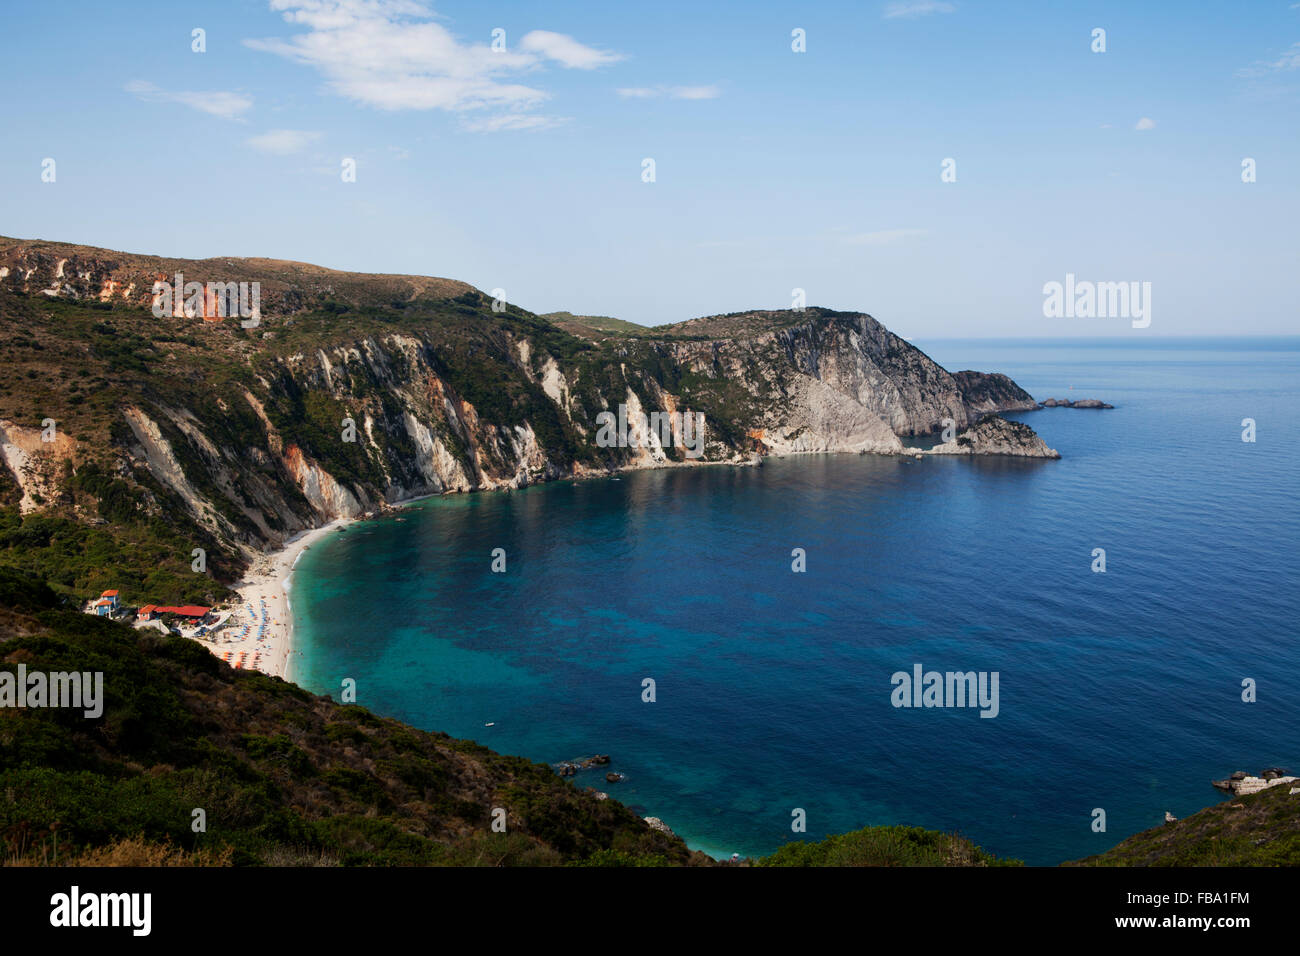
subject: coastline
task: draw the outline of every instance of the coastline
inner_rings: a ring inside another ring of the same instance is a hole
[[[256,557],[243,578],[231,587],[241,596],[231,623],[221,631],[216,643],[202,642],[210,652],[230,665],[255,670],[290,681],[294,658],[292,609],[290,595],[293,570],[304,552],[337,529],[365,520],[363,516],[335,518],[326,524],[299,532],[286,540],[282,548]],[[762,459],[743,459],[686,463],[669,461],[646,465],[631,465],[608,471],[579,473],[535,483],[544,486],[568,480],[577,482],[616,478],[628,473],[678,467],[722,466],[737,467],[754,467],[762,464]],[[387,503],[383,507],[391,513],[430,499],[455,494],[468,494],[517,490],[506,485],[460,491],[426,493]],[[807,451],[772,455],[774,459],[822,454],[858,454],[844,451]],[[247,637],[232,638],[243,623],[249,624]],[[264,625],[263,638],[258,641],[257,630]],[[260,650],[261,660],[255,659]]]
[[[206,646],[216,656],[234,665],[244,655],[243,667],[290,680],[293,650],[292,645],[293,623],[290,598],[292,575],[297,562],[305,551],[334,531],[358,520],[354,518],[338,518],[322,526],[301,532],[288,539],[280,550],[257,557],[242,581],[232,587],[241,595],[237,613],[240,620],[249,624],[247,636],[234,639],[230,627],[222,632],[226,637]],[[260,650],[262,658],[254,663],[254,657]],[[258,641],[257,632],[262,627],[263,638]]]
[[[312,546],[324,540],[331,532],[364,520],[362,516],[336,518],[324,525],[299,532],[286,540],[282,549],[257,556],[242,580],[232,586],[240,596],[236,623],[223,631],[225,638],[205,645],[213,654],[234,666],[242,654],[246,655],[243,667],[291,681],[294,661],[292,608],[291,604],[292,576],[299,559]],[[432,493],[412,497],[387,505],[389,509],[397,510],[440,495]],[[239,639],[230,639],[240,621],[250,623],[248,636]],[[263,625],[263,640],[257,640],[257,628]],[[262,657],[255,663],[255,655],[260,649]],[[263,605],[267,611],[262,618]]]

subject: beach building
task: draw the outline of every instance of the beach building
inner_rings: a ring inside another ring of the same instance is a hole
[[[203,621],[211,611],[209,607],[193,605],[177,606],[156,606],[150,605],[151,615],[150,620],[163,614],[173,614],[184,618],[191,619],[193,623],[198,623]]]
[[[109,616],[119,609],[119,591],[115,589],[103,591],[99,599],[92,603],[92,612],[98,616]]]

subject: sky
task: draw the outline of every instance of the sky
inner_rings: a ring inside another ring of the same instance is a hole
[[[0,234],[186,258],[265,255],[353,271],[437,275],[463,280],[537,313],[564,310],[654,325],[705,315],[799,304],[868,312],[907,338],[1299,334],[1300,2],[1001,3],[958,0],[835,2],[417,2],[413,0],[222,0],[218,2],[7,2],[0,35],[0,74],[6,94],[0,146]],[[1121,315],[1048,315],[1046,284],[1074,281],[1150,283],[1146,326]],[[1253,160],[1254,182],[1243,182],[1244,161]]]

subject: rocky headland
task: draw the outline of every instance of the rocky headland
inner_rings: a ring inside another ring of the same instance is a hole
[[[1060,453],[1051,448],[1027,425],[1005,419],[997,415],[989,415],[979,420],[975,425],[960,432],[952,440],[929,449],[925,454],[936,455],[963,455],[1008,456],[1047,459],[1060,459]]]
[[[1029,426],[985,425],[981,416],[1035,407],[1034,399],[1004,374],[947,370],[867,314],[816,308],[738,312],[643,329],[614,319],[557,314],[553,320],[495,300],[464,283],[431,277],[345,273],[301,263],[267,259],[178,260],[60,243],[0,238],[0,327],[20,389],[0,393],[0,499],[27,513],[58,513],[77,520],[158,519],[207,552],[217,578],[232,580],[255,557],[305,530],[431,494],[522,487],[539,482],[609,475],[632,469],[752,463],[768,456],[834,452],[905,454],[909,439],[954,426],[964,432],[934,453],[1055,458]],[[200,295],[193,314],[155,316],[155,282],[170,282],[178,272],[188,282],[260,282],[262,307],[256,328],[208,312],[208,299]],[[703,415],[703,435],[692,449],[682,425],[684,414]],[[617,441],[606,441],[598,419],[605,414],[627,427]],[[41,440],[42,421],[58,421],[57,441]]]

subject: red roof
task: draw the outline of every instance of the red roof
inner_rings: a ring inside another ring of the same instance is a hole
[[[209,613],[210,609],[209,607],[187,605],[188,606],[157,606],[153,610],[158,613],[169,613],[176,614],[187,617],[192,617],[197,618],[202,617]]]
[[[153,605],[147,605],[139,609],[139,614],[149,614],[158,610],[157,606]]]
[[[101,597],[113,597],[118,595],[119,591],[115,589],[111,590],[106,590],[102,592]]]

